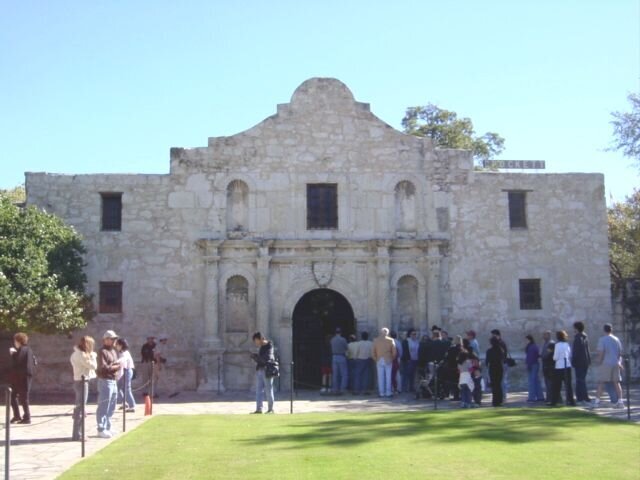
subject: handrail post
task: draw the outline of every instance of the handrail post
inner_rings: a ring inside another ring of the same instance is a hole
[[[221,393],[221,369],[222,371],[221,364],[221,356],[218,356],[217,360],[217,394],[220,395]]]
[[[10,434],[11,417],[10,416],[11,402],[11,398],[12,390],[10,386],[6,386],[6,400],[5,423],[5,480],[9,480],[10,476],[10,445],[11,441]]]
[[[625,373],[626,392],[627,404],[627,419],[631,421],[631,410],[630,387],[630,355],[626,354],[624,357]]]
[[[151,361],[151,376],[150,383],[151,381],[150,390],[150,415],[154,414],[153,413],[154,396],[155,380],[155,361]]]
[[[88,394],[88,386],[86,377],[83,375],[81,376],[82,384],[82,392],[80,413],[81,419],[81,457],[84,458],[85,456],[85,403],[86,398]]]
[[[294,388],[294,362],[292,361],[291,360],[290,369],[290,414],[293,414]]]
[[[438,366],[437,362],[434,362],[434,410],[438,410]]]
[[[126,412],[127,408],[126,407],[127,385],[127,370],[129,369],[123,369],[123,374],[122,378],[123,382],[122,399],[123,421],[122,432],[126,432]]]

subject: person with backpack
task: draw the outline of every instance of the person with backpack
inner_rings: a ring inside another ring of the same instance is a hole
[[[263,414],[263,400],[266,395],[268,406],[267,414],[274,414],[274,394],[273,381],[275,376],[277,376],[277,372],[272,372],[276,375],[271,374],[270,370],[270,366],[277,365],[275,358],[273,343],[269,340],[260,332],[255,332],[252,337],[255,346],[259,349],[257,354],[253,353],[251,357],[256,363],[256,410],[252,413],[257,414]]]
[[[9,349],[12,361],[9,373],[9,381],[11,388],[11,405],[13,413],[13,417],[9,423],[30,424],[31,422],[29,399],[31,383],[37,361],[35,356],[28,345],[28,337],[26,333],[18,332],[13,337],[14,346]],[[23,409],[23,416],[20,415],[19,404]]]

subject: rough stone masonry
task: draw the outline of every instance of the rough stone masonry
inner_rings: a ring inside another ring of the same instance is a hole
[[[274,339],[283,367],[282,386],[289,385],[290,360],[307,361],[306,369],[318,365],[294,347],[297,304],[306,293],[328,289],[328,310],[336,299],[346,300],[352,311],[352,330],[375,332],[384,325],[402,332],[411,326],[425,332],[436,323],[454,334],[474,328],[484,349],[490,328],[499,328],[515,353],[524,349],[524,334],[569,327],[574,320],[584,320],[593,336],[611,316],[606,215],[603,174],[551,174],[475,171],[469,151],[434,148],[430,139],[405,135],[384,123],[339,80],[314,77],[299,85],[288,104],[277,105],[277,113],[245,131],[229,137],[212,137],[204,148],[172,148],[169,174],[98,174],[84,175],[26,173],[28,202],[62,217],[84,236],[89,290],[94,296],[98,313],[85,331],[99,338],[103,330],[112,329],[131,340],[135,359],[146,335],[164,333],[169,336],[167,374],[172,389],[251,389],[253,366],[248,358],[251,333],[258,329]],[[46,367],[41,368],[35,389],[68,389],[72,380],[68,360],[73,341],[65,337],[34,337],[33,343]],[[121,200],[121,229],[104,229],[105,198],[110,193]],[[322,322],[320,305],[299,322],[296,336]]]

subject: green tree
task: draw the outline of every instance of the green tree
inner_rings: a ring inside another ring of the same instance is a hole
[[[609,243],[612,281],[616,286],[625,278],[640,278],[640,190],[636,190],[623,202],[615,202],[608,210]]]
[[[636,94],[629,94],[627,97],[631,105],[631,112],[612,112],[613,119],[611,123],[614,129],[614,139],[613,144],[610,150],[621,150],[624,155],[636,161],[640,168],[640,95]]]
[[[10,189],[0,189],[0,195],[3,195],[7,197],[14,203],[24,203],[26,200],[26,191],[24,185],[20,185]]]
[[[504,149],[504,140],[498,133],[488,132],[482,135],[476,135],[471,119],[466,117],[460,119],[455,112],[443,109],[433,104],[427,105],[407,108],[402,124],[405,133],[422,137],[430,137],[437,147],[464,149],[471,151],[476,162],[489,159],[501,153]]]
[[[77,328],[84,327],[91,314],[91,302],[84,292],[86,277],[83,271],[83,255],[85,251],[78,233],[56,216],[39,210],[33,206],[22,208],[16,206],[8,196],[0,194],[0,329],[11,331],[21,330],[44,333],[65,333]]]

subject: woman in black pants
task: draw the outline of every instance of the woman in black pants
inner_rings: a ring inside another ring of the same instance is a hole
[[[499,341],[496,337],[492,337],[490,341],[491,346],[486,353],[486,362],[489,372],[489,379],[491,384],[492,396],[492,406],[502,406],[503,400],[502,382],[504,370],[504,352],[500,345]]]
[[[557,341],[555,345],[553,357],[555,364],[554,375],[553,380],[551,401],[547,404],[554,407],[558,404],[561,394],[562,385],[564,382],[566,389],[566,401],[567,405],[576,406],[573,394],[571,374],[571,348],[567,341],[569,335],[563,330],[556,332],[556,337]]]

